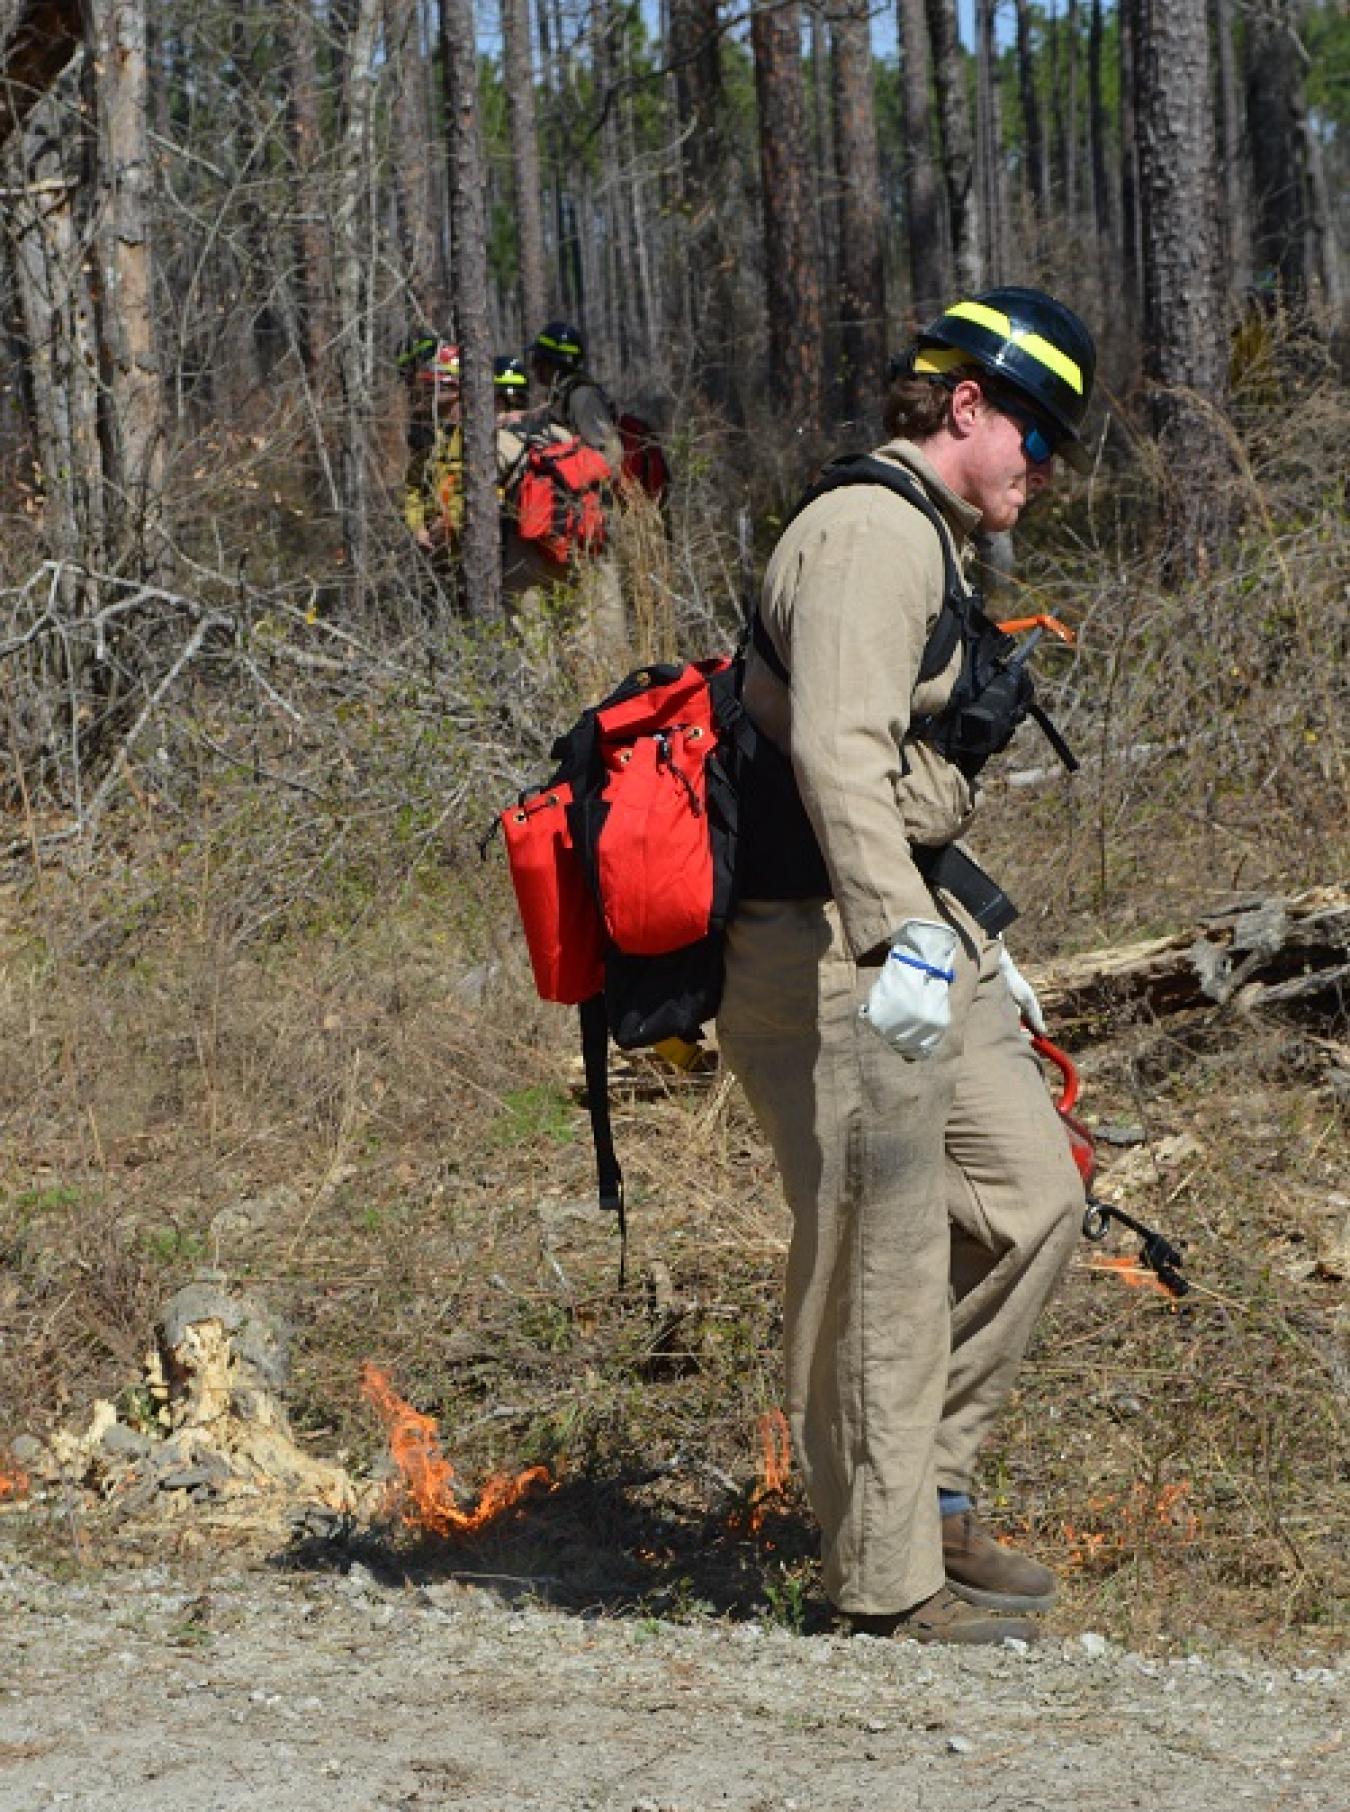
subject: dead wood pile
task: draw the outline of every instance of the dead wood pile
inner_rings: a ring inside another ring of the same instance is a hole
[[[358,1488],[342,1467],[305,1453],[296,1443],[281,1396],[288,1375],[284,1330],[259,1304],[229,1291],[222,1278],[207,1276],[178,1291],[161,1314],[142,1383],[122,1394],[117,1403],[98,1401],[83,1434],[61,1429],[44,1441],[26,1436],[13,1450],[34,1484],[80,1491],[118,1516],[178,1516],[195,1506],[244,1522],[270,1521],[298,1503],[316,1505],[343,1516],[358,1510]]]
[[[1086,1037],[1119,1029],[1122,1022],[1201,1011],[1215,1017],[1244,1015],[1266,1008],[1288,1009],[1305,1019],[1344,1029],[1350,997],[1350,890],[1332,885],[1289,897],[1246,898],[1213,912],[1189,930],[1130,945],[1092,951],[1042,968],[1036,979],[1042,1003],[1058,1028]]]

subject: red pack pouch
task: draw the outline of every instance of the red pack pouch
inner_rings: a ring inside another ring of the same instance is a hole
[[[572,787],[563,782],[530,797],[501,814],[511,878],[523,926],[536,988],[542,999],[572,1006],[599,992],[604,985],[603,932],[599,913],[576,851],[568,816]]]
[[[710,929],[714,897],[714,862],[707,818],[707,765],[718,744],[706,679],[726,663],[717,661],[689,665],[681,682],[632,698],[597,714],[605,776],[602,818],[594,842],[597,889],[606,932],[621,953],[638,956],[664,955],[705,937]]]
[[[549,558],[563,564],[575,556],[595,556],[604,550],[607,535],[603,496],[611,477],[609,465],[600,453],[577,438],[567,441],[530,444],[515,492],[516,529],[521,539],[535,544]]]

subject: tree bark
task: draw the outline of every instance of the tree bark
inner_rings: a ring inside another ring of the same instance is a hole
[[[1068,0],[1066,24],[1066,90],[1064,132],[1064,196],[1065,214],[1071,228],[1076,224],[1080,209],[1079,175],[1079,35],[1078,0]]]
[[[103,457],[99,431],[99,382],[93,303],[81,232],[74,217],[73,202],[79,189],[80,141],[63,113],[51,104],[33,108],[24,133],[12,140],[4,174],[13,195],[3,217],[11,243],[33,395],[34,425],[44,543],[54,559],[99,569],[105,564]]]
[[[431,125],[419,0],[387,0],[389,44],[395,82],[392,100],[397,150],[390,169],[397,195],[404,280],[409,304],[407,325],[423,331],[439,331],[448,316],[448,286],[437,239],[437,137]]]
[[[835,205],[836,163],[834,140],[834,117],[831,96],[831,59],[825,9],[828,0],[812,0],[807,6],[810,46],[809,60],[812,97],[812,143],[814,155],[813,178],[823,287],[832,294],[836,287],[838,222]]]
[[[975,146],[965,78],[965,61],[957,28],[955,0],[926,0],[943,147],[943,165],[956,286],[966,292],[978,289],[983,279],[978,197],[975,184]]]
[[[378,45],[382,0],[359,0],[344,44],[341,127],[333,222],[336,358],[341,387],[340,489],[345,553],[356,596],[363,598],[367,584],[374,455],[374,321],[369,288],[375,262],[371,255],[377,224],[370,202],[375,154],[374,129]]]
[[[898,0],[897,15],[900,52],[901,102],[903,138],[903,189],[912,310],[918,321],[926,321],[940,310],[952,285],[933,146],[931,95],[931,58],[924,0]]]
[[[1213,114],[1206,0],[1133,0],[1137,20],[1138,136],[1144,293],[1144,364],[1152,389],[1152,416],[1165,467],[1165,527],[1168,532],[1167,563],[1173,576],[1185,576],[1202,566],[1230,530],[1235,504],[1225,415],[1228,354],[1225,311],[1221,308]]]
[[[814,194],[808,150],[800,127],[806,116],[805,89],[801,59],[801,15],[796,1],[756,0],[750,20],[757,98],[770,359],[770,388],[777,407],[796,425],[813,432],[821,423],[822,296],[814,226]]]
[[[982,231],[981,277],[1003,281],[1007,257],[1007,209],[1002,148],[1002,122],[995,37],[995,9],[993,0],[976,0],[977,53],[977,160]]]
[[[740,199],[727,149],[725,125],[726,105],[719,38],[719,0],[670,0],[670,51],[675,73],[676,111],[681,140],[686,256],[682,261],[682,286],[687,297],[691,344],[698,348],[694,379],[708,399],[724,407],[733,421],[743,421],[743,406],[740,394],[736,296],[739,259],[736,237]]]
[[[519,299],[522,339],[532,336],[543,324],[548,310],[543,217],[543,187],[539,141],[529,0],[502,0],[503,58],[519,257]]]
[[[1255,261],[1258,269],[1276,281],[1283,299],[1294,304],[1306,297],[1315,257],[1312,247],[1312,208],[1305,132],[1306,112],[1302,56],[1298,33],[1305,10],[1301,0],[1269,0],[1260,8],[1249,11],[1247,21],[1247,116],[1253,178]]]
[[[89,0],[88,30],[91,47],[97,129],[100,206],[97,221],[100,366],[106,388],[102,416],[105,480],[112,490],[106,521],[116,524],[115,558],[122,571],[142,577],[161,559],[164,446],[164,411],[153,311],[149,226],[150,164],[148,134],[149,106],[145,0]]]
[[[1028,190],[1038,228],[1044,224],[1047,212],[1047,173],[1045,143],[1037,87],[1037,66],[1033,45],[1030,0],[1016,0],[1016,44],[1019,98],[1023,129],[1023,144]],[[1095,0],[1099,8],[1102,0]]]
[[[332,338],[333,259],[323,179],[324,146],[319,114],[319,85],[315,40],[316,22],[308,0],[296,0],[279,8],[277,27],[283,56],[288,106],[288,129],[298,204],[296,211],[296,235],[298,307],[301,352],[312,379],[322,389]]]
[[[1118,0],[1120,116],[1121,141],[1120,158],[1121,258],[1124,292],[1128,300],[1131,323],[1136,322],[1142,308],[1142,266],[1137,119],[1138,105],[1137,48],[1138,17],[1135,0]]]
[[[1089,138],[1094,232],[1102,265],[1111,255],[1111,248],[1115,237],[1111,187],[1108,178],[1107,142],[1107,118],[1104,77],[1104,33],[1103,0],[1091,0],[1089,35]]]
[[[478,76],[473,0],[439,0],[450,145],[450,183],[454,238],[453,280],[457,332],[461,350],[465,509],[462,563],[464,598],[469,614],[481,622],[496,622],[501,612],[501,550],[496,478],[495,431],[492,386],[492,346],[488,318],[486,167]]]
[[[846,0],[833,19],[835,134],[839,198],[839,306],[842,334],[842,402],[845,416],[852,421],[878,416],[885,369],[885,297],[879,155],[877,140],[868,0]]]
[[[1249,209],[1244,176],[1242,109],[1239,96],[1233,0],[1213,0],[1213,28],[1216,62],[1216,97],[1218,113],[1219,171],[1222,204],[1220,217],[1223,237],[1223,261],[1227,276],[1227,299],[1235,311],[1251,284],[1251,242]]]

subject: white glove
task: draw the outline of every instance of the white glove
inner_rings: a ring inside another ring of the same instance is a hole
[[[935,1052],[951,1023],[950,986],[955,977],[954,962],[959,939],[949,925],[910,919],[898,931],[890,951],[860,1013],[872,1028],[906,1059],[925,1059]]]
[[[1018,1008],[1023,1021],[1036,1033],[1043,1037],[1047,1036],[1047,1026],[1035,991],[1017,967],[1006,946],[1000,941],[1000,969],[1011,997]]]

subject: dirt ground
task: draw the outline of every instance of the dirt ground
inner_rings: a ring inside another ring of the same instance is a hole
[[[27,1563],[12,1533],[0,1533],[0,1812],[64,1805],[113,1812],[381,1812],[435,1806],[484,1812],[848,1812],[879,1807],[931,1812],[1049,1812],[1068,1807],[1200,1812],[1350,1805],[1346,1663],[1275,1667],[1229,1650],[1163,1661],[1130,1654],[1091,1632],[1051,1636],[1036,1648],[962,1652],[713,1620],[679,1625],[654,1619],[593,1617],[512,1599],[510,1581],[386,1583],[359,1561],[347,1571],[285,1571],[199,1558],[175,1568],[68,1569]]]

